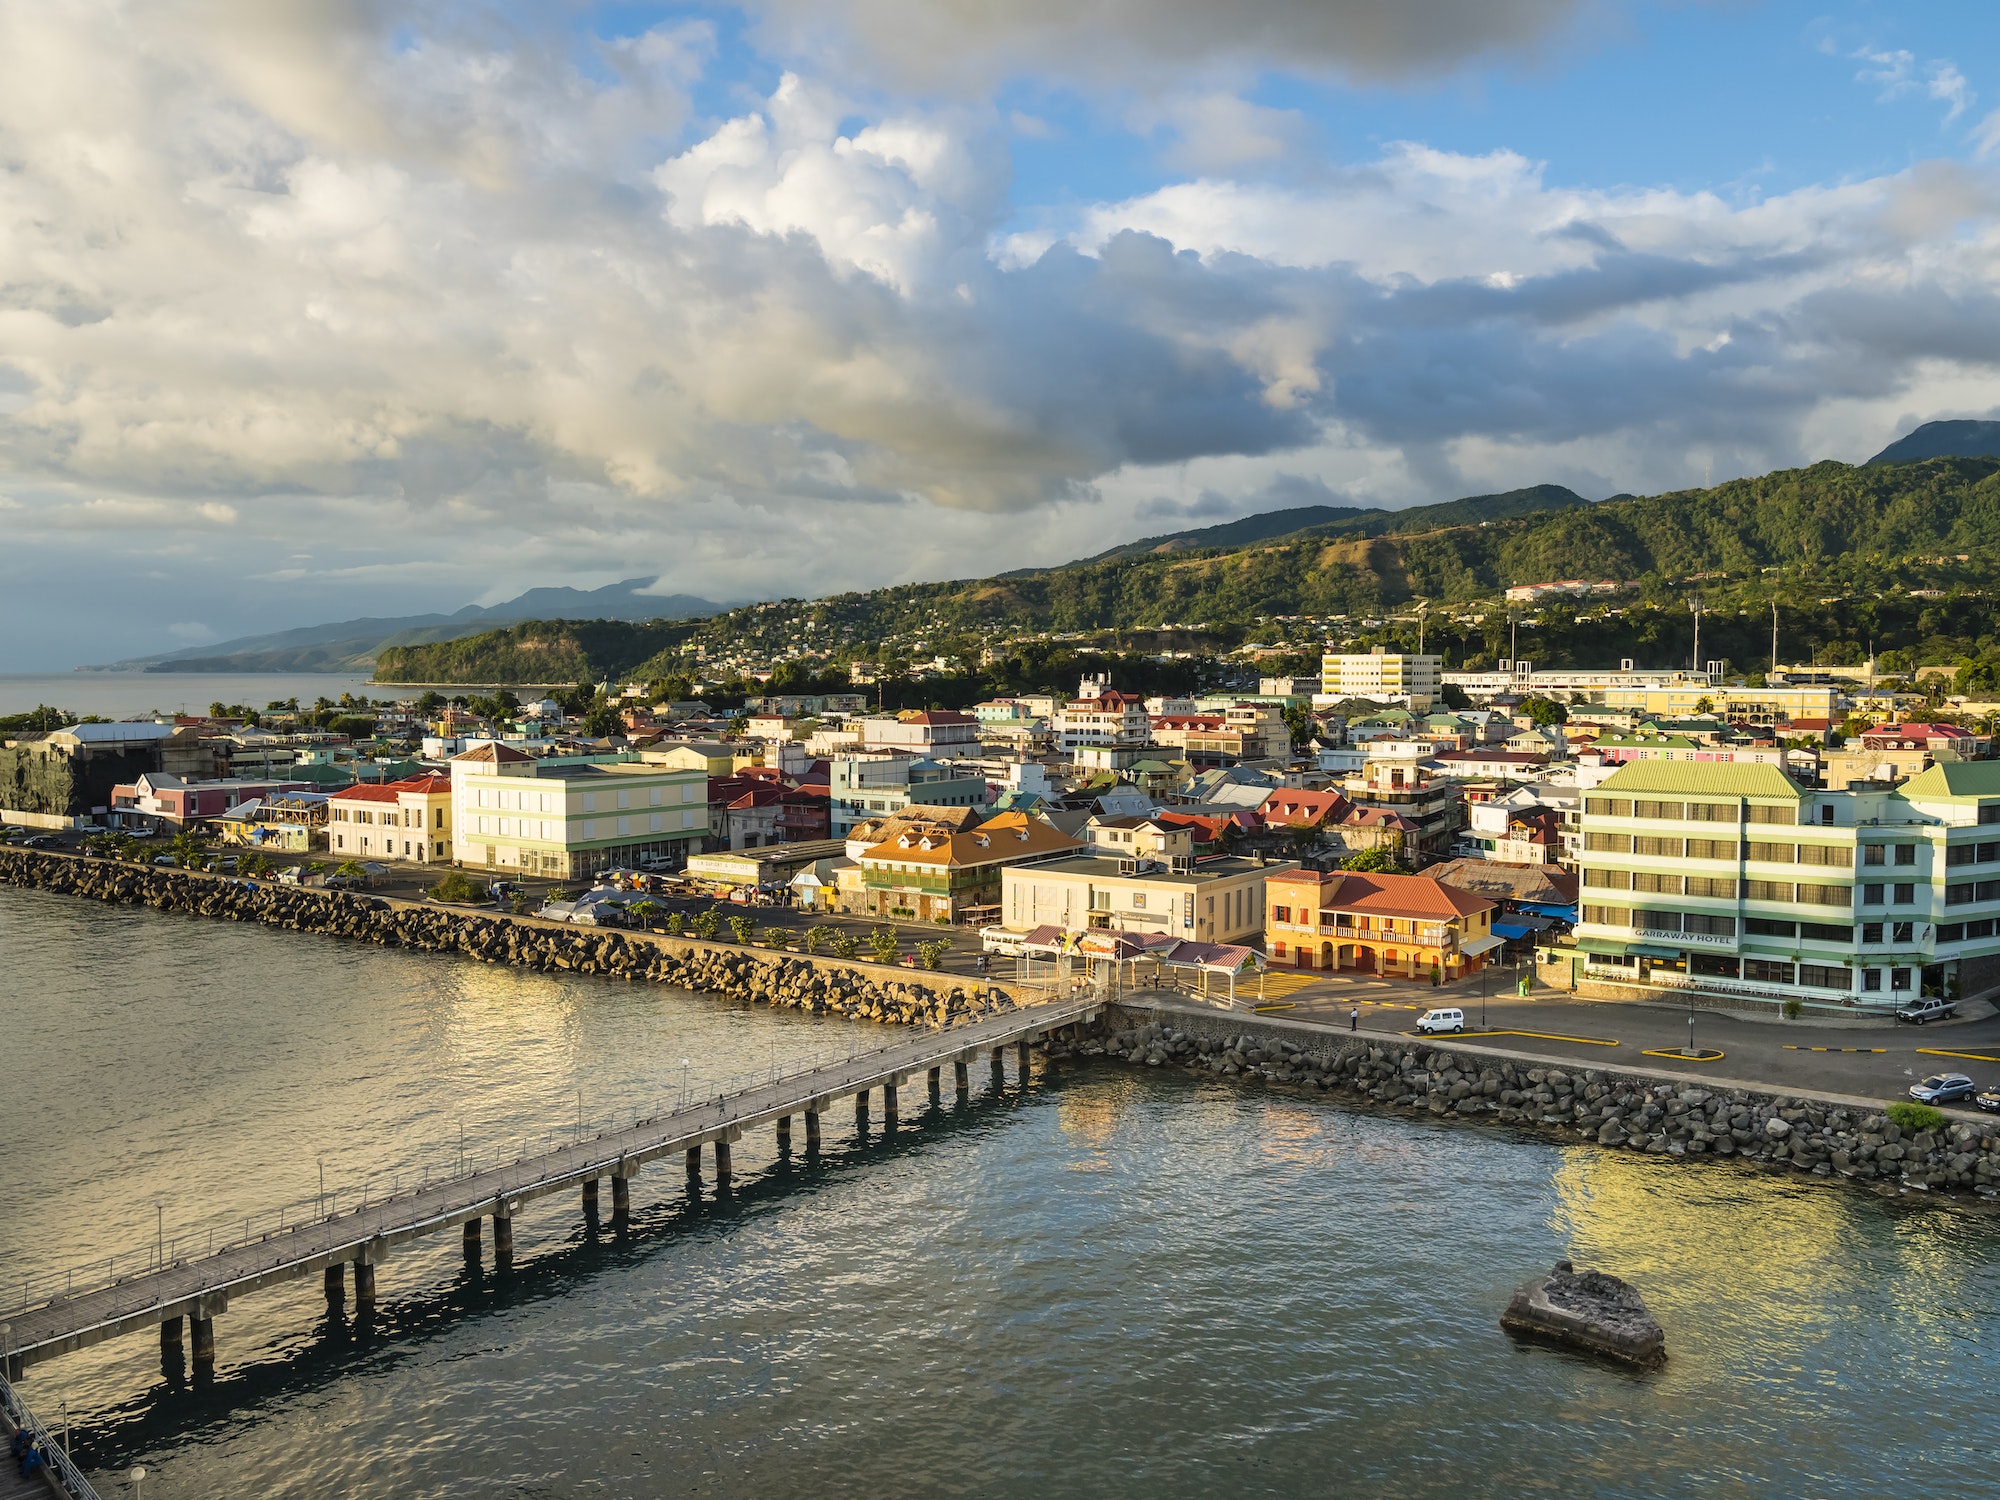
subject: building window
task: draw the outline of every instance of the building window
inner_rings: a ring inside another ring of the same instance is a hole
[[[1886,846],[1878,844],[1863,845],[1862,856],[1862,863],[1867,866],[1879,866],[1884,864],[1886,860]]]
[[[1884,939],[1884,926],[1880,921],[1862,924],[1862,936],[1861,940],[1863,945],[1880,944]]]
[[[1864,991],[1879,992],[1882,988],[1882,971],[1878,969],[1867,969],[1862,972],[1862,987]]]
[[[1789,985],[1794,983],[1794,969],[1791,963],[1757,959],[1744,960],[1744,978],[1750,982]]]
[[[1891,923],[1891,939],[1894,944],[1902,945],[1914,942],[1914,922],[1905,922]]]
[[[1862,885],[1862,905],[1880,905],[1884,903],[1885,897],[1885,886],[1876,882]]]
[[[1745,920],[1745,932],[1752,935],[1792,938],[1797,936],[1797,924],[1791,921],[1752,917]]]
[[[1915,900],[1915,884],[1900,883],[1893,886],[1893,904],[1902,905],[1913,904]]]
[[[1908,991],[1910,988],[1911,970],[1907,968],[1895,968],[1890,971],[1891,991]]]
[[[1799,971],[1799,984],[1824,989],[1847,990],[1850,985],[1850,970],[1844,966],[1801,964]]]
[[[1917,847],[1913,844],[1902,844],[1895,847],[1894,864],[1900,866],[1912,866],[1916,865]]]

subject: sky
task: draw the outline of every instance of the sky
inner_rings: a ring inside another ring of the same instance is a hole
[[[659,589],[728,601],[816,594],[1065,561],[1131,538],[1299,503],[1403,506],[1552,481],[1593,497],[1683,487],[1828,458],[1857,463],[1924,420],[2000,414],[2000,6],[1674,0],[748,0],[740,6],[327,0],[63,0],[0,7],[0,673],[57,670],[351,616],[448,611],[538,587],[657,575]]]

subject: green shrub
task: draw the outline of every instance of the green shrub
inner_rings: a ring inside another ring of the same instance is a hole
[[[886,964],[893,962],[897,955],[899,946],[897,936],[892,927],[878,927],[871,931],[867,939],[868,945],[872,951],[876,962]]]
[[[669,934],[677,936],[682,935],[685,925],[685,916],[679,912],[674,912],[667,917],[665,925]]]
[[[484,902],[488,896],[487,887],[482,883],[471,879],[461,870],[453,869],[446,872],[429,890],[430,900],[451,903],[469,903]]]
[[[759,935],[759,942],[765,947],[781,950],[789,949],[792,938],[790,930],[777,925],[767,925]]]
[[[916,950],[921,966],[927,970],[936,970],[941,968],[944,955],[951,946],[949,938],[919,943]]]
[[[739,944],[747,946],[751,943],[754,925],[749,917],[741,915],[733,915],[727,918],[727,924],[735,941]]]
[[[831,940],[832,949],[836,957],[845,960],[852,960],[856,955],[860,946],[860,941],[854,933],[842,930],[834,933]]]
[[[807,954],[815,954],[821,946],[825,946],[826,941],[830,934],[824,927],[814,926],[805,933],[803,939],[803,947]]]
[[[721,914],[718,908],[711,906],[696,917],[692,925],[695,935],[705,941],[714,941],[718,936],[721,925]]]
[[[1803,1013],[1803,1003],[1798,997],[1791,997],[1784,1001],[1782,1007],[1783,1014],[1790,1019],[1797,1019]]]
[[[1943,1128],[1946,1122],[1945,1116],[1936,1108],[1913,1101],[1904,1100],[1891,1103],[1886,1110],[1887,1117],[1904,1132],[1912,1134],[1928,1131],[1934,1132]]]

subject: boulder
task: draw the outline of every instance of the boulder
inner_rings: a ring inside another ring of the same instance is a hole
[[[1567,1260],[1558,1262],[1549,1274],[1521,1285],[1499,1320],[1503,1329],[1516,1338],[1543,1340],[1590,1352],[1640,1368],[1654,1368],[1666,1360],[1663,1329],[1646,1308],[1637,1290],[1618,1278],[1599,1271],[1577,1271]]]

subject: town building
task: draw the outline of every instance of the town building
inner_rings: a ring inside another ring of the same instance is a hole
[[[136,831],[177,831],[196,821],[217,817],[247,803],[280,794],[313,790],[310,781],[242,778],[190,781],[162,772],[147,772],[133,782],[113,787],[106,821],[113,826]]]
[[[204,737],[198,729],[144,721],[78,724],[54,731],[9,734],[0,739],[0,822],[59,829],[111,813],[113,789],[148,773],[164,773],[190,782],[228,775],[227,742]]]
[[[454,863],[488,870],[569,879],[650,859],[682,863],[708,836],[707,776],[700,770],[649,763],[633,753],[537,758],[499,744],[486,744],[451,760],[452,800],[449,821]]]
[[[957,830],[941,825],[905,826],[888,839],[863,852],[857,860],[861,870],[859,914],[915,921],[954,922],[968,916],[991,918],[1001,902],[1003,870],[1059,858],[1080,849],[1081,844],[1030,813],[1002,812],[975,826]]]
[[[834,757],[829,760],[829,837],[844,838],[858,824],[915,806],[983,809],[987,804],[988,782],[976,763],[969,769],[932,759],[901,756],[863,755]]]
[[[1087,696],[1081,696],[1066,703],[1051,722],[1056,744],[1063,752],[1073,752],[1084,746],[1142,748],[1152,740],[1152,723],[1142,698],[1107,688],[1101,688]]]
[[[1366,973],[1450,984],[1479,971],[1504,941],[1490,932],[1496,902],[1425,876],[1299,869],[1275,877],[1269,882],[1265,948],[1272,966]]]
[[[1573,942],[1543,952],[1559,978],[1587,993],[1637,996],[1692,990],[1764,1005],[1794,999],[1824,1010],[1886,1010],[1921,993],[1974,997],[2000,987],[2000,761],[1941,762],[1900,785],[1809,791],[1772,766],[1647,762],[1626,765],[1584,798],[1581,917]]]
[[[905,711],[893,717],[875,716],[858,719],[852,727],[858,727],[863,750],[927,756],[979,754],[979,722],[974,716],[951,710]]]
[[[1426,712],[1439,695],[1443,660],[1440,655],[1396,653],[1377,646],[1368,654],[1328,654],[1323,658],[1321,676],[1325,695],[1364,698],[1380,702],[1389,699],[1406,700],[1414,711]]]
[[[1233,857],[1203,859],[1187,869],[1175,869],[1165,860],[1092,853],[1009,867],[1002,872],[1001,920],[1009,930],[1027,932],[1048,925],[1069,933],[1113,930],[1164,935],[1202,942],[1232,943],[1253,939],[1262,931],[1266,881],[1297,866],[1293,863]]]
[[[379,785],[355,785],[327,798],[327,831],[329,852],[341,859],[399,860],[426,864],[447,862],[451,856],[452,781],[449,776],[431,773]]]

